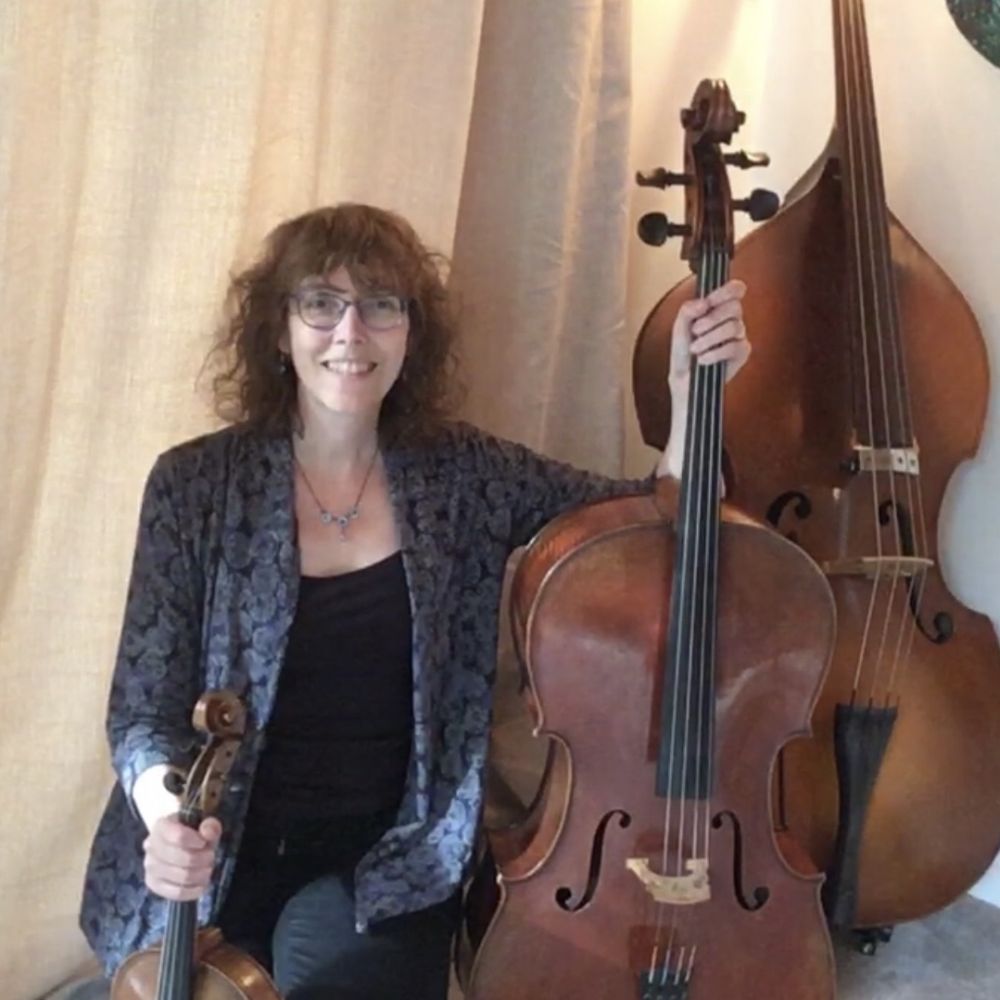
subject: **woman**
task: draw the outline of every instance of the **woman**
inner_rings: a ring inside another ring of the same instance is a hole
[[[584,502],[650,486],[584,473],[445,418],[451,389],[453,327],[437,261],[403,219],[372,207],[348,204],[307,213],[276,228],[257,263],[234,281],[232,318],[218,347],[230,363],[216,381],[217,399],[230,427],[171,449],[157,460],[147,483],[108,715],[108,731],[118,780],[98,831],[88,871],[81,925],[109,972],[129,953],[163,937],[164,899],[199,900],[199,915],[270,968],[285,996],[444,998],[459,889],[470,858],[482,797],[501,581],[507,556],[557,513]],[[189,763],[195,750],[190,711],[201,691],[222,686],[243,693],[254,735],[245,740],[219,814],[192,831],[180,824],[163,776]],[[657,468],[660,475],[676,474],[680,466],[689,359],[739,368],[750,354],[741,319],[742,284],[734,282],[680,311],[671,374],[675,432]]]

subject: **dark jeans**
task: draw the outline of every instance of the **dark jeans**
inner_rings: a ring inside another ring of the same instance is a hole
[[[359,826],[355,820],[331,837],[310,840],[249,838],[240,853],[233,880],[217,922],[226,940],[248,952],[273,973],[277,988],[287,1000],[446,1000],[451,946],[459,915],[459,896],[430,908],[381,921],[360,935],[354,925],[353,868],[384,827],[373,820]]]

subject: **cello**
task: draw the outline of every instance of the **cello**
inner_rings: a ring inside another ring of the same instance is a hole
[[[282,1000],[266,971],[255,959],[224,941],[217,927],[196,930],[196,901],[167,901],[166,933],[161,945],[131,954],[117,970],[111,986],[111,1000]],[[238,696],[229,690],[203,693],[193,711],[193,727],[209,737],[188,774],[181,791],[180,820],[196,829],[203,819],[215,813],[223,792],[225,781],[245,732],[246,710]]]
[[[563,1000],[728,1000],[734,998],[833,1000],[833,957],[819,902],[818,878],[792,872],[776,847],[768,791],[776,751],[792,736],[805,731],[834,637],[832,598],[820,569],[798,547],[720,501],[722,366],[694,366],[682,483],[661,478],[654,494],[606,500],[555,518],[528,545],[510,589],[512,624],[539,736],[550,741],[550,762],[540,797],[523,827],[489,835],[497,875],[489,919],[464,982],[468,1000]],[[688,224],[682,252],[696,272],[702,296],[727,282],[733,209],[721,146],[742,121],[723,82],[705,80],[683,116],[688,176]],[[748,980],[741,955],[764,957]]]
[[[778,819],[828,875],[823,902],[833,927],[865,929],[861,948],[870,953],[896,922],[918,918],[946,905],[975,883],[1000,849],[1000,648],[990,620],[958,603],[944,584],[938,549],[938,517],[948,482],[958,463],[974,455],[983,428],[988,390],[987,357],[977,324],[961,293],[886,207],[863,0],[832,0],[837,83],[835,128],[828,147],[792,191],[781,214],[740,241],[732,270],[749,284],[743,312],[754,335],[754,362],[726,398],[727,453],[735,469],[734,501],[799,544],[825,568],[838,604],[838,639],[831,670],[812,723],[818,738],[786,747],[775,783]],[[669,356],[672,319],[689,292],[689,281],[670,290],[649,315],[637,340],[633,369],[637,411],[646,443],[664,442],[670,393],[660,367]]]

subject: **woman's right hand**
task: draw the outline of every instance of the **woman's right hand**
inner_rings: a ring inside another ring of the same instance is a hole
[[[197,830],[182,824],[176,813],[156,820],[143,843],[145,879],[146,886],[157,895],[169,900],[180,901],[194,900],[203,895],[210,885],[217,847],[222,831],[221,823],[214,816],[204,819]]]

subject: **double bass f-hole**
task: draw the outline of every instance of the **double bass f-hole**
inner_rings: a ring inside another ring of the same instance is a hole
[[[931,642],[939,645],[948,642],[954,634],[954,624],[950,615],[943,611],[934,614],[931,629],[922,621],[920,604],[922,598],[925,570],[907,575],[906,582],[909,610],[921,634]],[[879,507],[879,523],[884,527],[890,526],[894,519],[900,542],[901,551],[904,557],[915,557],[917,553],[914,536],[912,517],[908,507],[897,500],[889,499],[883,501]]]
[[[929,626],[923,621],[921,610],[925,569],[906,574],[907,606],[919,632],[929,641],[939,645],[947,642],[954,636],[954,622],[946,611],[935,612]],[[878,522],[884,528],[893,527],[898,536],[901,557],[915,559],[918,555],[914,532],[912,515],[907,505],[894,498],[882,500],[878,508]],[[813,505],[807,493],[797,490],[788,490],[776,497],[768,506],[765,513],[766,520],[793,542],[799,543],[799,534],[793,527],[785,530],[782,520],[788,510],[797,520],[805,520],[813,514]],[[853,472],[858,471],[856,463],[844,463],[844,468]]]

